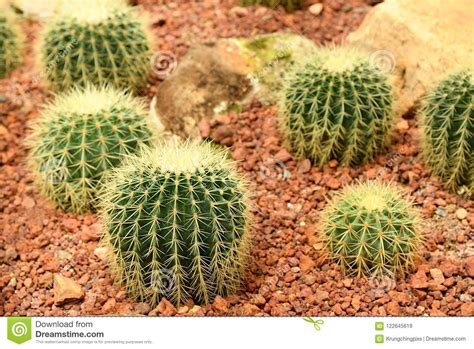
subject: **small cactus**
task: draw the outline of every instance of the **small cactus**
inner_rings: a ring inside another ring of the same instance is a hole
[[[439,176],[450,190],[456,191],[464,185],[472,195],[474,184],[474,110],[473,106],[474,86],[474,77],[472,69],[463,69],[450,75],[439,83],[425,98],[421,112],[423,116],[423,135],[424,153],[427,163],[435,175]]]
[[[322,228],[319,234],[331,258],[337,262],[345,273],[371,277],[393,276],[406,273],[412,266],[424,239],[418,228],[418,213],[396,188],[377,182],[368,182],[347,187],[338,193],[327,206],[322,216],[323,221]]]
[[[0,5],[0,12],[1,10],[0,19],[0,78],[5,77],[10,72],[17,68],[23,62],[23,56],[24,36],[20,26],[17,21],[17,19],[12,11],[5,5]]]
[[[284,7],[286,11],[290,13],[302,8],[304,3],[304,0],[242,0],[241,2],[243,6],[258,5],[262,5],[270,8],[275,9],[279,6],[283,6]]]
[[[310,62],[295,70],[286,80],[280,105],[279,125],[287,146],[300,158],[310,158],[319,168],[332,159],[336,159],[343,165],[357,165],[369,161],[389,143],[392,123],[392,89],[387,76],[370,62],[369,56],[365,52],[350,48],[337,47],[320,49]]]
[[[93,0],[72,0],[63,2],[57,14],[50,20],[41,34],[38,46],[38,64],[41,71],[41,77],[55,90],[63,90],[74,85],[85,87],[87,83],[99,86],[106,84],[119,88],[129,88],[137,90],[146,85],[151,69],[150,61],[151,57],[150,33],[144,19],[136,13],[136,10],[126,5],[124,1],[108,0],[99,1]]]
[[[237,173],[224,151],[219,151],[208,143],[201,144],[169,145],[148,151],[141,156],[130,159],[124,166],[114,171],[104,189],[101,204],[106,232],[104,242],[111,252],[111,264],[117,279],[124,285],[128,294],[136,300],[148,302],[154,307],[163,296],[178,306],[192,298],[196,304],[206,304],[212,301],[216,295],[224,295],[236,291],[246,259],[249,237],[249,204],[245,182]]]
[[[80,213],[94,207],[94,202],[102,177],[112,168],[120,164],[124,156],[135,153],[144,145],[150,144],[151,133],[147,125],[145,108],[142,102],[123,92],[110,88],[97,88],[89,86],[83,89],[75,89],[63,95],[58,96],[53,103],[47,106],[38,119],[31,125],[32,133],[26,144],[30,148],[29,161],[34,173],[35,181],[41,193],[53,201],[63,209]]]

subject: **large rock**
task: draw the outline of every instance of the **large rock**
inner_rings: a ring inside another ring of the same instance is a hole
[[[397,84],[400,97],[397,107],[397,114],[404,114],[415,108],[420,97],[446,72],[459,66],[472,65],[472,60],[474,48],[474,14],[472,0],[426,0],[422,1],[404,0],[387,0],[371,9],[359,29],[348,36],[347,41],[352,44],[365,47],[372,52],[372,57],[375,63],[380,63],[389,71],[393,62],[398,80]]]
[[[32,20],[43,21],[47,20],[55,14],[60,6],[63,0],[34,1],[28,0],[6,0],[7,3],[9,3],[14,7],[18,9],[22,12],[23,16]]]
[[[233,107],[239,108],[246,104],[257,93],[263,102],[274,102],[277,93],[281,85],[281,77],[295,61],[302,59],[317,46],[309,40],[294,34],[272,34],[240,39],[221,39],[209,44],[195,46],[185,55],[174,72],[158,86],[156,97],[153,101],[153,107],[157,121],[164,131],[169,131],[183,138],[200,139],[199,122],[204,118],[211,119],[214,115],[224,112]]]
[[[84,292],[79,284],[73,280],[69,278],[65,277],[60,274],[54,274],[54,302],[57,306],[65,303],[70,302],[81,300],[84,296]]]
[[[238,47],[227,41],[217,41],[219,42],[203,45],[199,45],[191,49],[182,60],[173,74],[158,86],[155,103],[157,115],[165,128],[180,136],[194,138],[199,137],[198,123],[203,117],[212,115],[220,109],[224,109],[230,104],[239,102],[247,96],[251,90],[251,83],[247,75],[249,71],[246,63],[238,53]]]
[[[22,12],[23,16],[31,20],[42,22],[45,22],[53,16],[60,12],[62,7],[72,0],[69,0],[27,0],[0,0],[0,3],[4,2],[12,6]],[[127,0],[115,0],[118,2],[127,3]],[[84,4],[85,8],[91,5],[89,4]]]
[[[252,81],[260,101],[266,103],[274,103],[279,96],[284,75],[296,64],[306,60],[316,51],[317,45],[312,41],[300,35],[289,33],[277,33],[273,34],[259,35],[254,37],[234,40],[241,50],[241,54],[250,67],[250,72]]]

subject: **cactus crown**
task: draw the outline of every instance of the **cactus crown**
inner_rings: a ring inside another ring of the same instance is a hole
[[[294,11],[302,8],[304,3],[304,0],[242,0],[241,2],[243,6],[257,5],[261,5],[274,9],[279,6],[283,6],[287,12],[291,12],[290,13]]]
[[[53,103],[47,106],[40,117],[32,123],[32,133],[26,142],[30,150],[29,162],[34,171],[35,181],[43,195],[52,200],[63,209],[81,212],[93,208],[97,190],[103,176],[112,168],[119,164],[124,156],[135,153],[144,145],[149,144],[151,136],[146,120],[145,104],[127,94],[108,87],[98,88],[89,86],[83,89],[75,89],[66,94],[58,96]]]
[[[471,195],[474,187],[474,109],[473,105],[474,87],[474,77],[472,69],[462,69],[443,80],[426,96],[421,112],[423,116],[423,137],[424,153],[427,163],[446,185],[450,190],[457,190],[462,186],[466,186]]]
[[[342,268],[345,273],[369,276],[391,276],[405,273],[412,266],[422,244],[423,237],[419,229],[418,214],[411,205],[398,190],[386,184],[375,182],[369,182],[360,184],[349,186],[337,194],[327,206],[322,216],[323,226],[319,234],[329,254]]]
[[[111,264],[115,275],[133,298],[155,305],[164,296],[178,306],[191,298],[197,303],[209,303],[217,295],[223,295],[236,290],[246,260],[249,237],[249,201],[245,183],[228,160],[226,153],[206,143],[201,144],[167,145],[146,152],[139,157],[132,158],[123,166],[115,171],[103,191],[102,206],[104,225],[107,231],[104,241],[111,251]]]
[[[61,18],[66,19],[76,20],[79,22],[86,24],[96,24],[105,21],[109,18],[111,13],[123,14],[129,12],[128,6],[126,0],[103,0],[99,1],[95,0],[70,0],[61,2],[58,8],[57,13]],[[79,7],[80,5],[80,11],[77,11]]]
[[[369,59],[366,52],[356,48],[339,46],[335,46],[333,47],[324,47],[319,49],[316,56],[314,58],[320,64],[320,69],[326,70],[330,73],[342,73],[353,70],[360,66],[368,63]],[[311,62],[313,58],[310,58]]]
[[[130,88],[135,91],[144,86],[147,82],[151,68],[150,64],[151,52],[151,35],[144,17],[139,15],[134,9],[128,6],[122,1],[107,0],[103,1],[87,0],[74,0],[63,3],[58,12],[47,24],[41,34],[37,46],[38,65],[41,72],[41,77],[55,90],[63,90],[75,85],[84,87],[88,84],[94,84],[100,86],[107,84],[120,88]]]
[[[0,78],[5,77],[10,72],[18,67],[21,63],[23,59],[22,55],[24,46],[24,35],[13,12],[5,5],[0,4],[0,12],[1,10],[0,19]]]
[[[300,158],[309,158],[318,166],[322,166],[331,159],[337,159],[343,165],[356,165],[369,161],[389,142],[392,119],[392,90],[387,77],[380,69],[370,64],[368,53],[352,48],[336,47],[334,48],[323,48],[306,63],[289,75],[286,81],[280,101],[279,125],[287,146]]]

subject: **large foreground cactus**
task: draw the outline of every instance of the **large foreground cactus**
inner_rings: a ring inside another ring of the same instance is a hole
[[[304,0],[241,0],[242,5],[244,6],[257,5],[261,5],[274,9],[278,7],[279,6],[283,6],[287,12],[292,12],[294,11],[302,8],[304,3]]]
[[[23,62],[23,56],[24,36],[15,16],[13,12],[4,4],[0,4],[0,78],[5,77],[10,72],[18,67]]]
[[[449,76],[438,84],[425,98],[422,109],[423,119],[423,132],[424,154],[427,162],[435,174],[439,176],[449,189],[457,190],[462,186],[468,187],[468,191],[472,194],[474,186],[474,109],[473,105],[474,87],[474,77],[472,69],[464,69]]]
[[[373,277],[402,274],[406,273],[412,266],[422,244],[423,236],[419,228],[417,212],[412,208],[411,203],[404,199],[399,191],[389,185],[376,182],[369,182],[345,187],[327,206],[322,216],[323,224],[319,234],[331,258],[335,260],[342,268],[345,273]]]
[[[337,159],[343,165],[356,165],[369,161],[389,142],[392,123],[392,88],[386,75],[370,62],[369,56],[364,52],[350,48],[322,48],[308,63],[297,69],[287,79],[280,105],[280,113],[279,124],[287,146],[299,157],[311,159],[317,166],[321,166],[331,159]]]
[[[187,144],[162,146],[130,160],[125,165],[114,172],[104,189],[102,201],[104,224],[106,231],[105,241],[111,251],[111,263],[118,280],[123,284],[129,295],[135,299],[155,305],[164,296],[178,306],[191,299],[196,303],[210,303],[216,295],[223,295],[236,291],[246,259],[249,236],[249,203],[245,184],[223,152],[208,144],[195,145]]]
[[[126,5],[124,1],[106,0],[101,1],[89,0],[72,0],[63,2],[57,15],[49,20],[38,41],[38,63],[42,76],[54,90],[62,90],[75,85],[84,86],[89,83],[97,85],[110,84],[119,88],[139,89],[146,84],[151,69],[150,32],[143,18],[132,8]]]
[[[82,212],[92,208],[103,176],[112,168],[120,164],[124,156],[136,153],[141,147],[150,143],[151,135],[146,119],[146,109],[142,102],[125,93],[109,88],[88,87],[84,89],[77,89],[57,97],[53,103],[46,107],[38,119],[31,125],[32,133],[27,142],[30,149],[29,162],[34,172],[36,183],[41,193],[56,203],[59,207],[76,212]]]

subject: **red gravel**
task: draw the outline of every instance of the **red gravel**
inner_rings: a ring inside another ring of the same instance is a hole
[[[25,64],[7,78],[0,81],[0,95],[7,98],[0,106],[0,315],[81,315],[102,314],[197,315],[370,315],[474,315],[474,267],[473,246],[474,208],[472,203],[444,191],[436,178],[430,176],[419,155],[416,141],[419,132],[412,117],[397,129],[394,141],[388,152],[369,164],[355,169],[338,167],[334,160],[322,170],[312,168],[308,160],[296,161],[281,145],[281,139],[275,127],[275,107],[263,107],[256,101],[239,115],[232,113],[226,118],[208,125],[212,136],[219,138],[219,129],[228,128],[227,138],[217,140],[230,147],[234,158],[240,161],[241,170],[253,181],[258,209],[253,234],[252,263],[242,288],[238,294],[224,298],[218,297],[212,305],[201,307],[190,305],[176,309],[164,299],[156,309],[132,302],[120,288],[113,285],[110,273],[105,263],[95,254],[100,227],[94,215],[77,216],[61,212],[36,194],[31,183],[31,176],[24,165],[25,151],[21,144],[26,134],[25,122],[37,116],[38,106],[45,101],[48,94],[40,87],[31,85],[34,78],[32,55],[28,52]],[[336,266],[325,259],[314,233],[318,226],[318,214],[325,204],[327,195],[356,179],[373,178],[378,176],[401,183],[422,210],[426,230],[429,234],[426,251],[413,274],[398,280],[371,281],[344,277]],[[324,12],[316,18],[306,10],[289,15],[280,9],[273,11],[262,8],[235,9],[232,1],[167,1],[167,5],[156,5],[151,1],[141,1],[151,14],[158,47],[173,51],[180,58],[192,44],[219,37],[242,36],[279,31],[291,31],[304,34],[316,42],[339,41],[359,24],[368,8],[362,1],[324,1]],[[55,306],[52,286],[54,273],[59,273],[78,282],[85,292],[85,298],[75,303]],[[39,26],[29,23],[25,28],[32,40]],[[463,208],[468,212],[466,218],[458,218],[456,211]],[[151,98],[155,88],[151,87],[144,97]]]

